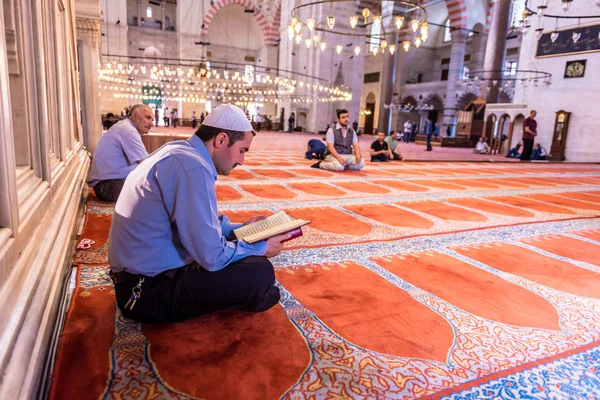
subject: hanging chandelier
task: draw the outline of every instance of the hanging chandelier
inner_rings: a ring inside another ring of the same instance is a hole
[[[211,100],[232,102],[237,104],[258,103],[276,103],[282,99],[294,102],[322,102],[349,101],[353,97],[350,89],[343,86],[337,86],[326,80],[317,77],[279,69],[276,74],[265,67],[231,63],[190,60],[155,59],[149,64],[145,58],[109,55],[102,55],[110,60],[103,63],[98,70],[101,89],[109,92],[116,98],[124,98],[147,101],[177,101],[197,103],[204,103]]]
[[[494,87],[500,91],[509,94],[516,89],[518,83],[524,88],[530,87],[534,88],[543,87],[549,88],[552,83],[552,74],[547,72],[534,70],[516,70],[506,69],[504,70],[484,70],[472,72],[461,81],[461,86],[466,90],[480,95],[482,89],[490,90]]]
[[[292,9],[290,23],[287,27],[288,37],[291,41],[295,39],[298,44],[305,40],[308,49],[311,38],[315,47],[320,46],[323,51],[329,46],[325,40],[320,40],[319,33],[334,35],[338,37],[364,37],[367,43],[372,44],[371,51],[374,55],[388,53],[392,55],[397,51],[393,35],[412,35],[412,40],[405,40],[401,43],[404,50],[408,51],[412,44],[417,48],[428,40],[429,30],[429,25],[425,8],[409,1],[399,0],[392,0],[387,3],[394,3],[387,8],[396,12],[379,15],[368,7],[364,7],[359,14],[353,13],[342,15],[334,9],[337,3],[351,3],[354,9],[356,4],[356,0],[321,0],[304,2]],[[312,13],[315,6],[322,6],[325,17],[320,21]],[[366,33],[356,29],[369,26],[378,33]],[[332,46],[340,54],[338,50],[342,45],[339,41]],[[355,55],[360,55],[360,46],[354,48]]]
[[[550,34],[550,39],[552,43],[556,42],[560,35],[558,28],[558,22],[562,19],[577,19],[577,29],[572,33],[571,38],[574,43],[577,43],[581,37],[580,24],[582,19],[593,19],[600,20],[600,15],[575,15],[571,13],[572,6],[575,0],[526,0],[519,27],[520,32],[524,35],[528,33],[532,25],[532,20],[537,16],[537,24],[538,28],[535,31],[536,39],[540,40],[544,34],[544,19],[555,19],[555,28]],[[547,11],[550,5],[558,5],[560,2],[563,14],[549,14]],[[600,8],[600,0],[595,0],[595,4]],[[600,32],[596,40],[600,40]],[[582,0],[576,0],[581,3]]]

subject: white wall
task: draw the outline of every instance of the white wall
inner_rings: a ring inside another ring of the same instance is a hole
[[[600,143],[598,139],[598,109],[600,102],[600,52],[596,52],[545,58],[535,58],[537,42],[532,30],[537,28],[537,21],[534,21],[531,32],[523,38],[519,63],[519,69],[526,69],[546,71],[552,74],[552,85],[548,88],[540,87],[534,88],[530,86],[525,88],[518,84],[515,96],[515,102],[528,104],[530,108],[538,111],[537,119],[538,125],[538,141],[549,151],[551,144],[555,119],[555,113],[560,110],[572,112],[566,146],[566,161],[600,161]],[[563,79],[566,61],[587,59],[586,72],[584,78]],[[573,2],[570,14],[575,15],[593,15],[598,13],[598,9],[593,2]],[[547,13],[563,14],[559,2],[550,2]],[[559,29],[567,29],[567,22],[559,23]],[[546,20],[546,27],[554,24],[549,24]]]
[[[226,46],[231,48],[258,50],[264,46],[262,30],[253,14],[244,12],[244,7],[240,5],[229,5],[220,9],[211,22],[209,28],[209,38],[211,45],[220,46]]]

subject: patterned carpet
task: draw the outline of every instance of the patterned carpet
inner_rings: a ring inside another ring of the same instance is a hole
[[[282,295],[281,304],[260,315],[226,310],[179,324],[159,325],[139,324],[123,318],[115,306],[113,287],[107,273],[107,239],[113,207],[90,196],[74,262],[78,277],[53,373],[50,399],[99,398],[132,399],[264,399],[529,398],[598,398],[600,383],[600,165],[564,164],[526,164],[425,162],[368,164],[361,172],[334,173],[308,168],[313,163],[302,158],[307,138],[293,135],[259,134],[244,165],[217,182],[220,209],[234,221],[244,221],[251,216],[284,210],[294,217],[312,220],[303,237],[287,243],[286,250],[273,261]]]

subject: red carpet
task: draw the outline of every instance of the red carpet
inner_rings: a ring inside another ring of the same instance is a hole
[[[85,223],[74,259],[78,276],[53,372],[50,399],[103,398],[128,399],[381,399],[426,397],[445,398],[595,398],[600,377],[600,219],[600,165],[411,162],[369,164],[360,172],[333,173],[309,168],[313,162],[302,158],[308,136],[259,133],[243,167],[217,181],[217,194],[221,211],[236,222],[282,210],[296,218],[311,219],[302,237],[286,243],[286,250],[273,261],[282,294],[281,304],[260,315],[227,310],[178,324],[143,325],[124,319],[116,309],[112,284],[107,274],[107,242],[113,205],[89,197]]]

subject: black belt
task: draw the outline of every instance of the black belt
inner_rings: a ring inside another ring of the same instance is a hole
[[[123,283],[133,281],[137,281],[141,278],[148,278],[147,276],[136,274],[131,274],[125,271],[121,272],[113,273],[115,272],[110,271],[109,274],[114,284]]]

